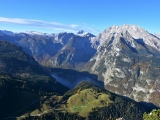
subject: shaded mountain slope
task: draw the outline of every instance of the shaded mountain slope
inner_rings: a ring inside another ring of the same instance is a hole
[[[38,64],[32,57],[28,55],[23,52],[21,47],[18,47],[12,44],[5,41],[0,41],[0,71],[11,74],[22,76],[39,75],[44,75],[42,74],[46,75],[39,65]]]
[[[70,33],[47,34],[38,34],[34,32],[18,33],[7,34],[6,31],[0,31],[0,39],[2,39],[13,43],[17,45],[22,47],[24,51],[31,55],[38,62],[42,65],[52,67],[58,67],[73,68],[78,67],[84,64],[93,56],[96,51],[95,49],[91,47],[90,37],[96,37],[90,33],[81,33],[76,34]]]
[[[38,102],[40,97],[39,92],[45,93],[46,92],[50,92],[53,94],[62,94],[69,89],[59,83],[53,78],[46,73],[32,57],[23,52],[21,47],[18,47],[12,44],[5,41],[0,41],[0,107],[1,105],[0,110],[1,114],[0,118],[6,117],[12,115],[16,115],[19,111],[35,101],[37,101]]]
[[[55,56],[50,59],[49,60],[49,64],[50,64],[49,66],[55,67],[55,66],[59,67],[68,68],[78,68],[80,67],[90,60],[91,57],[95,54],[96,50],[93,48],[91,46],[90,38],[94,36],[92,34],[88,34],[84,36],[82,36],[76,35],[72,37],[64,47],[60,50],[59,51]]]
[[[64,88],[64,91],[67,89],[59,83],[53,78],[41,67],[39,65],[32,57],[28,55],[24,52],[22,51],[21,47],[18,47],[12,44],[5,41],[0,41],[0,69],[1,73],[11,74],[9,75],[13,76],[28,80],[29,81],[33,81],[37,82],[42,81],[40,82],[46,83],[51,81],[55,84],[50,85],[53,86],[54,86],[58,88],[58,86]],[[61,92],[60,88],[57,92],[60,90]],[[53,91],[54,89],[56,90],[54,87]],[[62,90],[63,92],[63,89]]]

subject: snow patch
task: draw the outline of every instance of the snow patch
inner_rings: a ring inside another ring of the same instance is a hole
[[[122,58],[122,61],[126,62],[130,62],[132,61],[128,58]]]
[[[149,86],[152,82],[152,80],[148,79],[146,81]]]
[[[114,68],[114,72],[116,76],[116,77],[121,78],[125,78],[125,75],[122,70],[118,68]]]
[[[141,91],[146,93],[148,91],[146,89],[141,87],[136,84],[134,88],[133,86],[133,90],[137,91]]]
[[[141,76],[143,74],[145,73],[142,71],[140,71]]]
[[[150,88],[149,93],[152,93],[156,91],[157,90],[151,89]]]
[[[40,35],[49,36],[53,36],[54,34],[53,33],[49,34],[50,33],[45,33],[34,31],[26,31],[21,33],[25,33],[31,35]]]

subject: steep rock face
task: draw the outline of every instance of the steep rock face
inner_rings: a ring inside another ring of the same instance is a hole
[[[51,90],[56,92],[59,93],[59,92],[64,93],[64,92],[69,89],[59,83],[44,70],[34,59],[23,51],[21,47],[18,47],[8,42],[0,40],[0,97],[2,96],[1,94],[8,89],[12,91],[11,89],[16,90],[19,85],[20,88],[24,88],[26,84],[27,85],[30,84],[30,86],[27,86],[25,90],[27,89],[32,90],[31,86],[33,85],[37,86],[33,89],[36,89],[38,92],[37,87],[38,87],[42,89]],[[24,87],[23,85],[24,83]]]
[[[72,33],[58,33],[60,34],[56,34],[53,36],[32,36],[31,39],[28,39],[28,44],[29,46],[25,47],[27,48],[25,49],[30,48],[31,53],[34,58],[40,63],[42,64],[43,60],[49,59],[51,57],[55,55],[58,51],[59,50],[64,46],[73,35]],[[22,40],[18,43],[22,46],[25,46],[26,42],[25,40]]]
[[[32,32],[20,33],[6,34],[6,32],[2,31],[0,33],[0,38],[1,40],[5,40],[13,43],[17,45],[22,47],[25,52],[26,52],[35,58],[35,60],[39,62],[41,65],[43,60],[47,60],[51,57],[55,55],[58,51],[59,50],[65,45],[74,34],[72,33],[68,33],[50,34],[43,34]]]
[[[82,30],[77,33],[78,34],[68,33],[64,33],[52,34],[42,33],[31,31],[30,31],[23,33],[14,33],[7,31],[0,31],[0,39],[8,41],[22,47],[24,51],[34,57],[34,59],[42,65],[52,67],[74,68],[78,68],[84,64],[89,61],[96,51],[96,49],[91,47],[91,43],[90,39],[95,36],[90,33],[86,33]]]
[[[96,50],[97,49],[92,48],[91,45],[90,39],[95,36],[91,35],[93,34],[88,33],[87,34],[79,35],[74,35],[62,49],[58,51],[58,52],[55,56],[50,59],[49,58],[50,64],[50,66],[54,67],[54,66],[66,68],[75,68],[80,69],[80,67],[90,60],[91,57],[95,54]]]
[[[160,64],[158,61],[160,60],[159,55],[160,57],[160,39],[156,37],[144,30],[137,26],[133,25],[126,25],[122,26],[115,26],[111,27],[103,32],[96,37],[92,39],[92,46],[97,49],[95,56],[85,65],[84,69],[90,71],[90,72],[98,75],[100,80],[104,80],[105,88],[113,92],[123,95],[128,96],[138,101],[144,101],[151,102],[159,106],[160,100],[160,77],[159,73],[160,69]]]

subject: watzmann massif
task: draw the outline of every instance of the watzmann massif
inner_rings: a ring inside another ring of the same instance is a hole
[[[1,30],[0,33],[0,55],[1,85],[0,102],[9,98],[9,94],[12,98],[17,95],[31,94],[34,96],[38,96],[38,100],[36,97],[33,101],[37,101],[41,103],[40,105],[36,105],[30,109],[29,117],[38,115],[41,116],[46,110],[55,108],[54,111],[54,115],[48,114],[48,118],[61,114],[65,111],[68,113],[68,120],[71,113],[75,118],[79,117],[76,115],[82,116],[78,119],[82,119],[86,117],[89,119],[102,119],[111,118],[115,119],[123,116],[125,119],[141,119],[146,106],[149,107],[150,104],[159,108],[160,106],[160,38],[158,34],[154,35],[135,25],[125,25],[121,26],[112,26],[96,36],[92,34],[81,31],[76,34],[72,33],[63,33],[51,34],[32,32],[13,33],[13,32]],[[96,76],[98,80],[104,83],[104,88],[107,90],[101,90],[97,87],[93,87],[90,83],[81,83],[72,90],[67,92],[68,88],[62,85],[49,75],[53,68],[69,69],[78,71],[79,72],[87,72]],[[15,116],[24,115],[26,112],[22,109],[19,113],[18,108],[14,108],[18,111],[14,113],[11,109],[8,115],[6,112],[3,117],[10,116]],[[118,109],[122,107],[124,111],[130,111],[131,117],[127,116]],[[108,112],[108,109],[115,112],[115,117],[112,112],[103,117],[102,116],[106,113],[96,111],[104,111]],[[83,104],[89,108],[86,108],[86,113],[81,109],[80,109]],[[123,104],[128,104],[126,109]],[[128,110],[131,105],[133,109]],[[137,102],[143,103],[140,106]],[[28,103],[22,105],[26,105],[30,103],[28,99]],[[93,115],[98,114],[97,118]],[[138,114],[135,115],[133,111],[134,111]],[[32,91],[27,89],[32,88]],[[81,97],[81,100],[76,99]],[[90,101],[94,99],[94,102]],[[105,102],[106,99],[109,102]]]

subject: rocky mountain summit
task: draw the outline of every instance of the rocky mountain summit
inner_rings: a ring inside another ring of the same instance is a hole
[[[100,79],[104,81],[105,88],[113,92],[123,95],[128,96],[138,101],[143,101],[152,102],[159,106],[160,100],[160,78],[159,74],[160,68],[159,58],[160,52],[160,39],[151,34],[143,29],[137,26],[133,25],[124,25],[122,26],[113,26],[101,33],[96,37],[92,39],[92,46],[98,49],[96,53],[90,60],[86,65],[87,66],[90,64],[90,67],[85,67],[90,72],[98,75]]]

